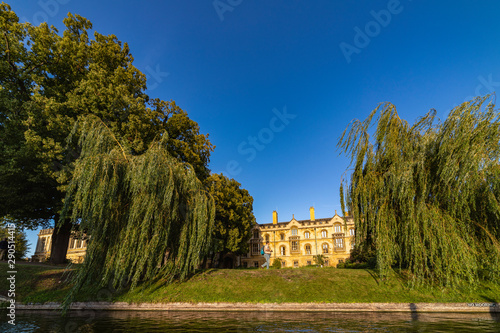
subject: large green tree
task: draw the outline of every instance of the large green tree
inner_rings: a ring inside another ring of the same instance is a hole
[[[73,221],[78,222],[83,230],[90,235],[84,265],[79,271],[74,288],[67,302],[84,285],[105,286],[112,282],[115,287],[130,284],[132,288],[143,279],[149,280],[157,277],[184,278],[198,267],[210,248],[215,211],[214,202],[195,173],[193,167],[173,157],[168,148],[168,133],[164,132],[160,138],[152,142],[147,150],[141,154],[134,154],[127,141],[116,135],[96,116],[88,116],[76,122],[76,130],[80,129],[79,142],[81,153],[76,163],[72,179],[68,186],[63,215],[70,214]]]
[[[435,111],[431,111],[412,125],[399,118],[394,105],[385,103],[376,108],[364,122],[354,121],[346,129],[339,142],[339,146],[351,157],[352,174],[350,180],[345,180],[341,188],[343,211],[345,195],[348,210],[352,211],[356,225],[356,245],[362,253],[375,253],[378,270],[384,275],[394,265],[408,270],[416,282],[437,282],[445,284],[455,284],[465,280],[471,283],[481,278],[498,279],[500,270],[500,114],[487,96],[463,104],[453,109],[443,123],[434,124]],[[370,128],[373,118],[379,113],[374,132]]]
[[[215,202],[215,224],[213,234],[215,252],[241,254],[248,252],[248,242],[251,236],[251,230],[255,226],[256,222],[253,212],[253,199],[247,190],[241,188],[241,184],[234,179],[230,179],[222,174],[213,174],[205,180],[205,185]]]
[[[64,262],[72,225],[67,221],[60,221],[60,213],[66,188],[72,176],[74,162],[79,155],[79,147],[75,144],[67,144],[67,138],[78,118],[91,114],[100,118],[116,136],[124,138],[132,154],[140,155],[145,152],[152,141],[166,130],[166,147],[175,158],[191,164],[201,181],[209,175],[208,165],[210,153],[214,148],[206,135],[200,134],[198,124],[190,119],[174,102],[151,99],[145,92],[147,88],[145,75],[133,66],[133,58],[126,43],[122,43],[113,35],[106,36],[95,32],[92,40],[87,32],[93,27],[90,21],[78,15],[69,14],[64,21],[65,29],[61,35],[57,29],[44,23],[39,26],[19,22],[18,16],[3,2],[0,6],[0,111],[0,216],[9,216],[20,221],[28,228],[46,226],[55,220],[56,230],[53,238],[51,260],[56,263]]]
[[[7,238],[13,237],[15,245],[15,252],[14,254],[16,259],[24,259],[27,253],[30,248],[25,231],[22,228],[18,227],[16,222],[5,218],[0,218],[0,240]],[[13,230],[8,226],[12,224],[16,226]]]

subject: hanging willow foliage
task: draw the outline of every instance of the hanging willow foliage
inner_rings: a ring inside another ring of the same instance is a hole
[[[84,263],[78,274],[75,287],[68,300],[85,284],[108,286],[111,282],[114,287],[129,284],[133,288],[141,281],[157,277],[178,278],[183,279],[198,266],[206,255],[209,247],[214,223],[215,205],[190,166],[179,162],[168,153],[163,138],[153,143],[144,154],[132,156],[99,118],[87,117],[78,122],[73,132],[78,133],[81,154],[76,163],[73,178],[68,188],[63,215],[71,214],[72,221],[79,224],[79,228],[90,236]]]
[[[393,266],[408,269],[412,274],[414,283],[433,282],[451,285],[465,281],[471,283],[479,279],[498,279],[500,270],[500,158],[500,116],[488,96],[464,103],[452,110],[444,123],[433,126],[436,111],[431,111],[411,126],[397,115],[395,106],[389,103],[379,105],[364,122],[354,121],[346,128],[337,145],[351,158],[352,173],[350,181],[343,179],[341,187],[341,204],[353,213],[356,226],[356,243],[360,251],[375,250],[379,273],[385,276]],[[378,112],[378,116],[373,142],[370,141],[370,126],[374,117]]]

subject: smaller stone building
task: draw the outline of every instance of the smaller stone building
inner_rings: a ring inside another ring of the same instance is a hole
[[[37,262],[41,262],[45,261],[50,257],[51,249],[51,244],[53,229],[44,229],[39,232],[37,244],[35,252],[32,257],[32,261]],[[87,241],[83,239],[80,239],[72,235],[69,241],[67,253],[66,258],[72,262],[77,263],[83,263],[86,251],[87,245]]]
[[[259,224],[253,229],[252,236],[249,242],[249,252],[241,258],[242,267],[258,267],[264,263],[264,258],[260,252],[263,245],[269,240],[272,251],[271,265],[275,259],[280,259],[282,267],[298,267],[316,264],[313,257],[319,254],[323,255],[325,266],[335,266],[349,258],[351,250],[354,246],[355,227],[352,217],[341,217],[335,213],[334,217],[315,219],[314,207],[310,207],[310,220],[297,220],[293,217],[289,222],[278,222],[278,215],[276,211],[273,212],[273,223]]]

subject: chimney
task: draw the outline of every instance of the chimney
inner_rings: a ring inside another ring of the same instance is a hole
[[[310,219],[311,221],[315,221],[315,214],[314,207],[311,206],[310,209]]]
[[[273,224],[277,224],[278,222],[278,214],[276,210],[274,211],[273,212]]]

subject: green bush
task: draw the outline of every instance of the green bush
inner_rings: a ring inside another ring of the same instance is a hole
[[[320,266],[324,265],[325,258],[322,254],[318,254],[318,255],[313,256],[313,261],[314,261],[316,265]]]
[[[280,269],[282,267],[282,263],[280,259],[279,258],[275,258],[272,263],[271,267],[275,269]]]

